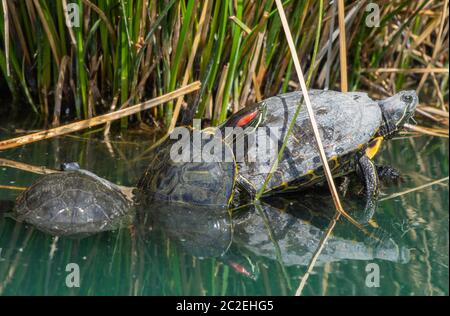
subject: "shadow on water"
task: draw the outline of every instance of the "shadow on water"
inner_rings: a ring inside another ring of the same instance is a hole
[[[162,203],[139,207],[134,221],[121,229],[94,235],[82,239],[50,236],[28,225],[2,216],[0,220],[0,294],[7,295],[19,294],[146,295],[292,295],[334,212],[328,192],[316,190],[299,194],[274,198],[230,213],[226,210]],[[391,141],[378,158],[377,163],[389,163],[401,171],[404,179],[401,184],[382,187],[383,194],[369,236],[343,220],[339,221],[321,255],[304,291],[308,295],[448,295],[448,182],[389,199],[390,194],[412,188],[448,175],[448,141],[428,136]],[[150,145],[138,135],[131,134],[112,139],[109,143],[98,137],[63,137],[29,145],[1,153],[0,157],[56,169],[64,161],[78,161],[82,167],[118,184],[129,186],[135,184],[148,162],[137,157]],[[0,185],[27,186],[41,176],[21,170],[0,166]],[[369,263],[377,263],[381,278],[379,287],[366,287],[366,268]],[[76,263],[80,268],[80,287],[67,287],[66,279],[70,272],[65,269],[69,263]],[[11,211],[18,191],[0,190],[1,210]],[[358,210],[362,200],[356,187],[345,199],[345,207],[350,210]]]

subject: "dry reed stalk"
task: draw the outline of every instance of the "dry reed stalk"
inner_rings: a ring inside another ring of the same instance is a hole
[[[337,212],[325,234],[322,238],[321,242],[311,260],[306,273],[303,277],[295,295],[300,295],[309,276],[310,271],[312,271],[316,261],[320,254],[341,214],[358,227],[362,227],[346,213],[341,204],[339,197],[322,143],[316,120],[309,97],[305,80],[302,71],[296,49],[284,11],[281,0],[276,0],[276,3],[288,44],[299,81],[311,123],[326,177]],[[341,87],[343,91],[347,91],[346,56],[342,51],[346,49],[345,36],[345,18],[344,13],[343,0],[338,1],[340,36],[341,62],[341,76]]]
[[[449,73],[449,69],[447,68],[411,68],[407,69],[393,68],[364,68],[360,70],[363,72],[385,73],[396,73],[417,74],[421,74],[440,73]]]
[[[6,0],[2,0],[3,11],[4,15],[4,39],[6,66],[6,71],[8,78],[11,74],[10,73],[10,64],[9,57],[10,59],[9,52],[10,54],[9,43],[10,43],[9,38],[9,23],[8,8]]]
[[[209,5],[209,0],[204,0],[203,7],[198,25],[198,29],[193,41],[192,48],[186,68],[182,83],[182,86],[186,86],[189,80],[190,69],[192,68],[197,51],[198,47],[201,37],[205,20]],[[183,96],[180,96],[177,100],[168,132],[169,133],[174,129],[178,118],[183,100]]]
[[[65,79],[65,76],[66,68],[70,60],[69,56],[64,56],[61,61],[61,64],[59,70],[58,80],[55,93],[55,101],[53,118],[52,125],[54,127],[59,126],[60,124],[61,102],[62,100],[62,92]]]
[[[0,150],[4,150],[20,146],[34,142],[70,133],[109,122],[115,120],[146,110],[165,103],[178,97],[200,89],[201,84],[198,80],[188,85],[164,95],[136,105],[92,118],[69,124],[43,131],[3,141],[0,142]]]
[[[0,189],[14,190],[23,191],[27,189],[27,187],[16,186],[4,185],[0,185]]]
[[[420,186],[413,188],[400,192],[396,193],[380,199],[378,200],[379,202],[388,200],[414,192],[418,191],[423,189],[449,180],[449,176],[442,178]]]
[[[258,38],[255,44],[255,47],[253,56],[251,64],[248,70],[247,76],[246,79],[239,103],[238,108],[238,110],[244,107],[245,107],[250,91],[252,81],[256,68],[259,59],[262,46],[264,38],[264,32],[260,32],[258,35]]]
[[[405,124],[405,127],[416,132],[418,132],[424,134],[429,134],[427,135],[442,137],[447,138],[449,137],[448,133],[448,129],[442,129],[442,133],[439,132],[439,133],[429,129],[425,127],[412,125],[410,124]],[[444,131],[446,131],[446,134],[444,134]]]
[[[3,167],[13,168],[21,170],[38,174],[47,174],[59,172],[56,170],[50,169],[43,166],[37,166],[24,163],[4,158],[0,158],[0,166]]]
[[[317,248],[312,257],[308,266],[307,270],[303,276],[299,285],[296,291],[295,296],[301,296],[303,290],[309,277],[309,276],[313,269],[317,260],[321,253],[325,245],[335,226],[340,217],[340,213],[336,212],[327,229],[321,239]]]
[[[75,48],[77,43],[76,41],[74,32],[72,27],[67,26],[67,28],[69,35],[71,43]],[[69,20],[67,2],[67,0],[62,0],[62,4],[65,18],[67,20]]]
[[[344,0],[338,0],[338,20],[340,33],[339,34],[339,42],[340,64],[341,86],[341,92],[348,92],[347,66],[347,58],[346,53],[347,49],[346,44],[345,10]]]
[[[324,169],[326,177],[337,211],[349,220],[353,224],[358,227],[362,226],[354,220],[343,208],[341,203],[339,197],[333,178],[323,146],[314,113],[308,93],[306,84],[294,43],[283,7],[283,6],[280,0],[276,0],[276,3],[286,37],[290,50],[303,94],[304,101],[306,106],[313,130],[320,156]]]

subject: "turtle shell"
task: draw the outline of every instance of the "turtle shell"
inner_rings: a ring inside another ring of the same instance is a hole
[[[88,171],[80,170],[65,171],[46,175],[40,178],[17,198],[13,217],[20,221],[24,221],[43,231],[55,235],[80,235],[100,232],[116,228],[128,213],[131,203],[120,190],[117,186],[103,179]]]
[[[138,183],[138,187],[149,200],[177,202],[200,205],[228,206],[232,198],[235,183],[236,165],[231,148],[224,142],[220,136],[215,136],[213,132],[194,130],[182,127],[187,134],[188,138],[174,139],[168,137],[157,147],[152,151],[148,168]],[[180,153],[187,148],[187,155],[182,159],[173,159],[174,152]],[[209,153],[206,160],[205,152]]]
[[[382,122],[382,115],[378,103],[369,98],[366,93],[358,92],[343,93],[329,90],[311,90],[309,94],[325,152],[330,162],[330,166],[335,176],[351,171],[348,162],[354,157],[356,152],[360,152],[371,140]],[[293,190],[313,184],[324,180],[322,165],[307,110],[306,105],[303,105],[297,118],[291,135],[288,140],[282,157],[266,188],[266,192]],[[248,154],[242,161],[238,159],[239,175],[246,185],[250,185],[254,190],[259,190],[262,186],[280,149],[302,94],[297,91],[272,97],[262,101],[265,107],[266,115],[259,127],[273,129],[272,139],[278,144],[276,148],[265,155],[262,162],[260,158],[259,141],[249,143],[249,149],[254,146],[253,150],[248,150]],[[252,106],[261,108],[261,103]],[[248,157],[253,153],[257,157]]]

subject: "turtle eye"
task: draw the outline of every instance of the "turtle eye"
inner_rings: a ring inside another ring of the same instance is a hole
[[[411,95],[405,94],[407,95],[403,95],[401,98],[402,101],[406,103],[411,103],[413,101],[413,97]]]

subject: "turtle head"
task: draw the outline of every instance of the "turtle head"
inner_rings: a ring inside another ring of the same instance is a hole
[[[383,122],[380,128],[380,132],[381,136],[387,137],[392,135],[404,127],[405,124],[413,117],[416,107],[418,103],[418,98],[414,90],[410,90],[406,91],[402,91],[398,93],[391,97],[385,99],[378,102],[382,112]]]
[[[80,167],[78,163],[76,162],[65,162],[60,165],[60,170],[63,171],[67,171],[80,170]]]

